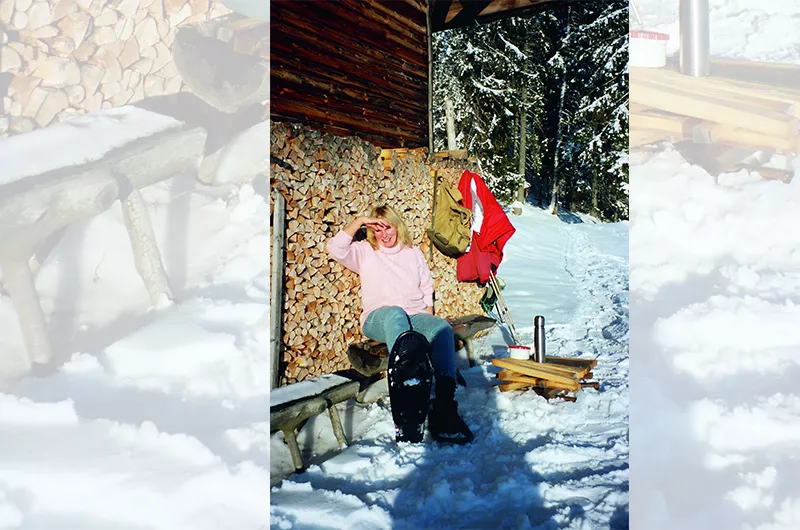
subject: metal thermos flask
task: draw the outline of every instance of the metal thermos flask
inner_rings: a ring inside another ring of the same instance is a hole
[[[709,0],[680,0],[679,9],[680,43],[680,71],[683,74],[697,77],[709,75],[710,66]]]
[[[543,316],[539,315],[534,317],[534,360],[537,362],[545,362],[545,320]]]

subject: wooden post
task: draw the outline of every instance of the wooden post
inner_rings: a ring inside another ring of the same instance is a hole
[[[338,443],[340,448],[344,447],[349,445],[349,444],[345,435],[336,404],[332,404],[329,409],[329,415],[335,437]]]
[[[467,338],[464,342],[465,347],[467,354],[470,369],[476,365],[476,363],[472,338]]]
[[[289,448],[293,463],[296,472],[302,472],[304,469],[304,465],[296,437],[296,427],[291,427],[283,430],[284,438]]]
[[[431,157],[433,153],[433,123],[432,119],[433,93],[433,88],[432,84],[433,80],[432,55],[432,45],[431,40],[432,36],[431,23],[431,0],[426,1],[426,31],[427,49],[428,77],[427,81],[428,93],[428,106],[427,110],[428,120],[428,153]]]
[[[19,321],[30,360],[35,363],[43,364],[49,362],[51,358],[51,347],[44,315],[35,287],[32,273],[27,260],[21,259],[10,259],[2,262],[3,279]]]
[[[430,227],[431,233],[434,229],[435,215],[437,199],[438,185],[438,169],[432,172],[434,181],[431,214],[431,225]],[[429,266],[433,268],[434,258],[434,246],[432,241],[429,241]],[[436,293],[435,290],[432,294],[433,312],[436,313]]]
[[[153,228],[145,205],[138,190],[134,189],[130,194],[121,201],[124,223],[128,233],[134,257],[135,266],[147,289],[153,304],[157,306],[165,302],[173,300],[173,295],[155,238]]]
[[[285,240],[285,200],[282,194],[276,190],[274,194],[274,208],[272,220],[272,243],[271,247],[272,257],[271,263],[272,267],[271,274],[271,325],[270,329],[271,363],[271,388],[274,389],[280,386],[279,371],[282,341],[283,299],[284,254]]]

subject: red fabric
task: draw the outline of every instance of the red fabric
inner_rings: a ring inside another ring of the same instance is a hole
[[[490,272],[496,270],[501,258],[499,258],[494,254],[481,251],[473,239],[473,243],[468,252],[457,259],[457,280],[460,282],[466,282],[477,281],[482,284],[488,282],[490,277]],[[473,231],[473,238],[476,234]]]
[[[463,198],[463,206],[472,210],[472,202],[471,183],[474,179],[478,198],[483,208],[483,219],[479,234],[473,231],[470,250],[457,260],[457,279],[461,282],[477,281],[482,284],[489,281],[490,271],[495,273],[503,257],[503,248],[515,231],[507,216],[480,176],[467,170],[462,173],[458,186]]]

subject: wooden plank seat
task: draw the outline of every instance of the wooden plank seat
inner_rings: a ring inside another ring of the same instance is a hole
[[[270,424],[271,432],[282,431],[289,448],[296,471],[302,472],[305,468],[296,438],[299,429],[306,420],[315,415],[328,411],[334,434],[340,447],[348,444],[341,422],[336,405],[356,396],[360,389],[359,382],[334,374],[327,374],[275,389],[270,392]]]
[[[448,320],[453,329],[456,341],[456,350],[459,350],[462,346],[466,348],[470,368],[475,366],[473,343],[472,339],[478,334],[493,328],[496,324],[495,320],[486,316],[473,314],[455,318]]]
[[[386,371],[388,367],[388,350],[386,344],[371,340],[352,343],[348,349],[348,357],[354,369],[363,375],[370,376]],[[447,319],[453,329],[456,342],[456,350],[463,346],[467,349],[468,358],[470,366],[475,366],[475,361],[472,340],[476,334],[490,329],[496,325],[496,320],[482,315],[468,315],[462,317]]]

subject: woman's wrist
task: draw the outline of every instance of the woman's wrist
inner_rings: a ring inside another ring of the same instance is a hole
[[[366,217],[357,217],[350,222],[343,230],[352,237],[354,237],[356,233],[365,223]]]

